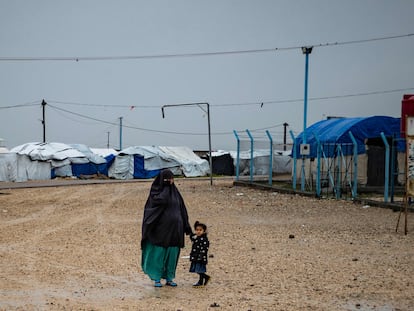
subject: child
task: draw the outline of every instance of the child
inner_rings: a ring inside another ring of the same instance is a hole
[[[206,266],[208,262],[208,257],[209,241],[207,235],[207,226],[197,220],[194,225],[195,235],[190,236],[192,243],[193,241],[190,257],[191,264],[190,268],[190,272],[199,274],[199,281],[192,285],[195,287],[206,286],[210,279],[210,276],[206,274]]]

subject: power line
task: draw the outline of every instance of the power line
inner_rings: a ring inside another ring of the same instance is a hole
[[[131,110],[140,109],[159,109],[163,106],[137,105],[131,105],[99,104],[88,104],[82,103],[61,101],[55,100],[47,100],[48,104],[52,103],[66,105],[72,105],[90,107],[96,107],[119,108],[125,109],[126,108]],[[388,90],[366,92],[338,95],[318,97],[314,97],[307,99],[310,101],[337,99],[343,98],[365,96],[385,94],[398,92],[402,92],[414,90],[414,87],[410,88],[403,88]],[[290,99],[274,100],[260,101],[250,102],[231,104],[212,104],[211,107],[231,107],[256,105],[260,105],[261,107],[265,105],[272,104],[294,103],[297,102],[302,103],[304,98],[299,98],[297,99]],[[7,109],[27,107],[36,106],[40,104],[42,100],[38,100],[32,102],[21,104],[6,106],[0,106],[0,109]]]
[[[113,125],[118,125],[118,123],[108,121],[92,117],[78,113],[74,112],[48,104],[49,107],[80,117],[98,122]],[[203,133],[193,133],[177,132],[165,131],[149,129],[137,127],[133,126],[123,125],[123,127],[133,129],[150,132],[160,133],[169,134],[193,135],[206,135]]]
[[[311,46],[315,48],[322,47],[330,47],[337,46],[358,44],[403,38],[414,36],[414,33],[410,33],[401,35],[387,36],[357,40],[337,42],[333,42],[314,44],[309,44],[297,46],[268,48],[260,49],[237,50],[227,51],[201,52],[197,53],[187,53],[165,54],[139,55],[121,56],[93,56],[89,57],[81,56],[76,56],[60,57],[56,56],[48,57],[0,57],[0,61],[75,61],[102,61],[125,60],[155,59],[166,58],[176,58],[199,57],[225,55],[245,54],[264,53],[300,49],[304,46]]]
[[[355,93],[339,95],[328,96],[318,97],[314,97],[307,99],[310,101],[324,100],[345,98],[354,97],[376,95],[392,93],[398,92],[402,92],[414,90],[414,87],[410,88],[403,88],[387,90]],[[110,104],[112,105],[100,104],[86,104],[71,102],[49,100],[46,102],[51,103],[69,105],[87,106],[94,107],[102,107],[123,108],[123,109],[127,108],[131,110],[138,109],[159,109],[163,106],[135,105],[118,105]],[[293,103],[297,102],[302,103],[304,98],[299,98],[297,99],[290,99],[274,100],[260,101],[250,102],[231,104],[211,104],[211,107],[228,107],[247,106],[251,106],[258,105],[262,107],[269,104],[276,104]]]
[[[127,108],[131,109],[140,108],[151,108],[160,109],[161,106],[118,105],[84,104],[72,102],[56,101],[52,101],[48,100],[48,106],[53,109],[97,122],[108,124],[112,126],[116,126],[120,125],[117,123],[95,118],[61,108],[50,104],[51,102],[53,103],[69,105],[90,106],[100,107]],[[414,88],[399,88],[401,89],[385,90],[381,91],[365,92],[350,94],[330,96],[310,98],[309,101],[334,99],[352,97],[374,95],[413,90]],[[251,105],[260,105],[261,107],[265,104],[278,104],[299,102],[301,103],[304,99],[287,99],[285,100],[280,100],[262,101],[245,103],[235,104],[220,104],[212,105],[212,107],[231,107]],[[127,128],[144,131],[167,134],[186,135],[201,136],[207,134],[203,133],[173,132],[174,131],[163,131],[132,126],[124,125],[125,128]],[[0,109],[6,109],[26,107],[39,105],[40,100],[11,106],[6,106],[0,107]],[[265,130],[283,126],[283,124],[277,124],[266,127],[255,129],[251,129],[252,132]],[[234,132],[217,132],[213,135],[230,135]]]
[[[374,95],[385,94],[389,93],[402,92],[414,90],[414,87],[410,88],[404,88],[388,90],[379,91],[363,92],[350,94],[338,95],[319,97],[313,97],[308,99],[308,101],[326,100],[333,99],[345,98],[354,97]],[[237,106],[260,105],[262,108],[266,104],[274,104],[293,103],[298,102],[303,103],[303,97],[298,99],[294,99],[274,100],[263,101],[251,102],[235,104],[217,104],[212,106],[216,107],[221,106],[221,107],[228,106],[226,107]]]
[[[35,101],[27,103],[14,105],[6,106],[0,106],[0,109],[4,109],[19,108],[25,107],[38,106],[41,102],[41,100],[36,100],[38,101]]]
[[[164,131],[144,128],[133,126],[127,125],[123,125],[123,127],[142,131],[167,134],[184,135],[197,136],[201,136],[208,135],[205,133],[192,133],[186,132]],[[106,124],[113,125],[120,125],[117,123],[108,121],[92,117],[82,114],[74,112],[61,108],[55,106],[48,103],[48,107],[67,113],[83,118]],[[272,125],[268,127],[264,128],[257,129],[253,129],[250,131],[257,131],[265,129],[279,127],[279,126],[283,126],[283,124],[278,124],[276,125]],[[215,135],[231,135],[233,134],[232,130],[231,132],[220,132],[212,133]]]
[[[64,101],[52,100],[48,99],[48,103],[62,104],[67,105],[87,106],[94,107],[103,107],[122,108],[127,108],[131,110],[135,109],[136,108],[143,108],[160,109],[161,106],[140,105],[126,105],[106,104],[87,104],[75,102],[68,102]]]

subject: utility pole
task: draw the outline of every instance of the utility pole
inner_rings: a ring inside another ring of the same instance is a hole
[[[311,54],[313,47],[311,46],[309,47],[302,47],[302,51],[305,56],[305,80],[304,101],[304,113],[303,132],[302,141],[303,145],[306,145],[307,141],[306,133],[307,123],[307,115],[308,93],[308,82],[309,54]],[[306,155],[302,154],[301,180],[301,191],[305,191],[305,161]]]
[[[304,101],[304,112],[303,133],[303,144],[307,143],[306,135],[307,121],[307,114],[308,94],[308,82],[309,54],[311,54],[313,47],[311,46],[309,47],[302,47],[302,51],[305,56],[305,80]]]
[[[110,133],[108,130],[107,135],[107,149],[109,149],[109,139]]]
[[[42,113],[43,119],[42,117],[43,133],[43,143],[46,143],[46,129],[45,112],[45,107],[47,103],[46,103],[44,99],[43,99],[41,104],[42,106]]]
[[[284,137],[283,141],[284,145],[284,149],[282,150],[286,151],[286,144],[287,140],[286,142],[287,129],[288,123],[285,122],[283,125],[284,127]]]

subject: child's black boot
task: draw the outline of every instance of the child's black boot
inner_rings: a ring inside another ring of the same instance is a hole
[[[199,279],[197,283],[193,284],[193,287],[199,287],[203,286],[203,276],[201,273]]]
[[[205,274],[204,275],[204,280],[203,285],[206,286],[210,280],[211,278],[209,275]]]

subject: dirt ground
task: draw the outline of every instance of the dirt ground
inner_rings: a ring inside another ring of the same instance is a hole
[[[177,288],[165,287],[156,289],[140,268],[140,244],[143,207],[152,181],[142,181],[123,183],[0,190],[0,310],[364,310],[414,310],[414,222],[408,214],[408,235],[404,235],[402,226],[395,232],[398,214],[387,209],[359,205],[343,201],[321,200],[269,191],[233,186],[232,180],[214,180],[213,187],[208,180],[177,179],[176,183],[186,201],[191,223],[198,220],[208,223],[211,257],[207,269],[213,280],[205,288],[191,288],[198,276],[188,272],[189,241],[182,251],[177,270]]]

